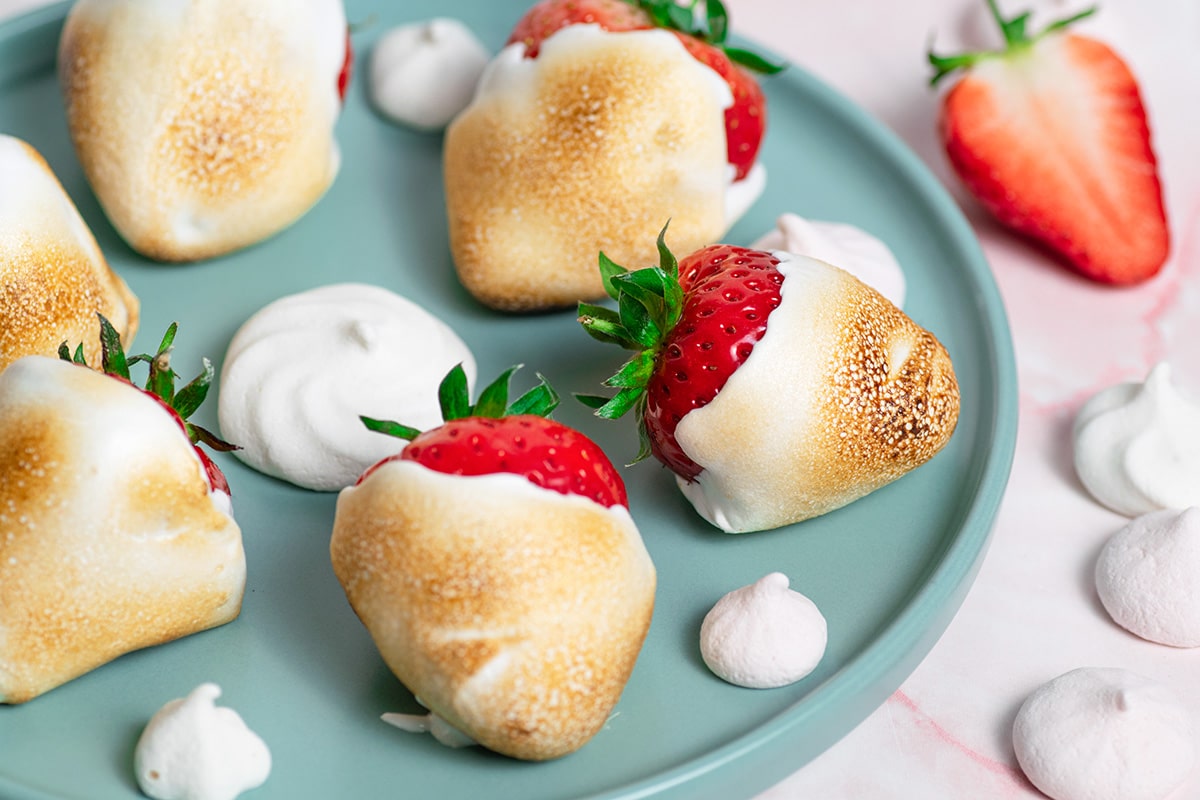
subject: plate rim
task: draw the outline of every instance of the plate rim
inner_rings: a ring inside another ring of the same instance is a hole
[[[1003,299],[976,235],[956,201],[929,168],[899,136],[854,101],[794,63],[783,80],[794,81],[863,137],[913,185],[941,218],[955,249],[967,256],[960,266],[969,277],[989,360],[985,374],[991,377],[995,390],[980,407],[992,414],[981,418],[979,437],[993,442],[982,461],[959,530],[929,569],[925,579],[870,643],[821,684],[756,728],[673,768],[613,788],[582,796],[581,800],[632,800],[649,797],[672,800],[742,796],[767,788],[798,769],[794,754],[781,769],[755,770],[756,780],[747,781],[743,765],[750,757],[764,765],[780,754],[800,729],[832,706],[827,698],[852,695],[866,711],[849,724],[841,720],[836,738],[800,762],[806,763],[862,722],[896,690],[866,692],[884,682],[898,688],[931,650],[957,612],[984,559],[1015,456],[1019,401],[1015,352]],[[61,26],[73,1],[61,0],[0,20],[0,44],[20,41],[46,27]],[[17,783],[0,773],[0,789],[13,793],[13,800],[58,800],[62,797]],[[20,50],[0,64],[19,63],[25,50]],[[739,766],[739,775],[731,777],[733,765]]]

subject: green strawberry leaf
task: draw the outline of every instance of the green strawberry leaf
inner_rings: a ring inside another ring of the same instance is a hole
[[[101,329],[100,334],[102,362],[103,371],[108,374],[130,381],[130,373],[124,350],[118,333],[109,321],[102,314],[98,314]]]
[[[651,309],[642,304],[633,295],[623,295],[618,307],[621,324],[629,333],[631,340],[645,348],[654,347],[662,335],[662,331],[655,323]]]
[[[602,251],[598,255],[599,270],[604,290],[608,296],[615,300],[619,297],[616,288],[612,285],[612,281],[615,277],[628,273],[628,269],[617,264],[607,257],[608,256]]]
[[[508,387],[512,374],[522,366],[517,365],[507,369],[481,391],[477,403],[470,409],[469,416],[496,418],[504,416],[508,402]]]
[[[538,372],[539,384],[522,395],[510,405],[505,412],[504,416],[529,415],[547,417],[560,403],[559,395],[550,385],[544,376]]]
[[[645,387],[653,371],[655,363],[654,353],[648,351],[642,351],[629,360],[612,376],[604,381],[604,385],[619,389]]]
[[[772,61],[757,53],[742,48],[726,47],[724,51],[731,61],[740,66],[757,73],[768,75],[776,75],[788,67],[786,63]]]
[[[213,379],[215,375],[215,370],[209,358],[202,358],[203,372],[176,393],[171,405],[185,420],[200,407],[206,398]]]
[[[461,362],[445,376],[439,386],[438,395],[443,420],[448,421],[469,416],[471,411],[467,378]]]
[[[389,420],[380,420],[360,415],[360,420],[369,430],[391,436],[411,441],[421,434],[420,430]]]
[[[931,46],[927,51],[927,60],[934,70],[929,85],[934,86],[943,78],[959,69],[969,69],[984,60],[1005,57],[1030,47],[1045,36],[1062,30],[1078,21],[1094,14],[1098,10],[1094,6],[1067,17],[1052,22],[1036,34],[1030,34],[1026,29],[1031,12],[1025,11],[1007,20],[1001,13],[995,0],[987,0],[988,8],[1004,39],[1004,49],[997,51],[978,51],[950,56],[935,55]]]
[[[546,417],[558,406],[560,398],[542,374],[538,374],[539,384],[506,406],[511,377],[522,365],[511,366],[484,388],[475,404],[470,405],[466,374],[461,362],[448,372],[439,385],[438,394],[444,421],[473,417],[498,418],[509,416],[528,414]],[[411,441],[422,433],[419,429],[393,421],[360,416],[360,420],[369,430]]]
[[[206,429],[191,423],[186,423],[187,428],[190,440],[194,443],[200,442],[208,446],[214,450],[222,452],[228,452],[240,449],[240,446],[228,443]]]

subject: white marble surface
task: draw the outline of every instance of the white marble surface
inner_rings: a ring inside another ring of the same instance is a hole
[[[1200,123],[1200,4],[1193,0],[1106,0],[1099,14],[1078,27],[1108,42],[1126,57],[1139,77],[1149,111],[1173,236],[1172,257],[1159,277],[1134,289],[1109,289],[1085,282],[992,223],[956,184],[934,135],[939,95],[929,87],[924,53],[932,40],[940,53],[994,46],[998,40],[982,0],[853,0],[728,0],[737,30],[779,52],[858,102],[901,136],[958,198],[978,234],[1006,301],[1016,346],[1020,384],[1020,431],[1011,481],[979,579],[943,638],[900,690],[844,740],[761,796],[760,800],[909,800],[1011,800],[1043,797],[1019,772],[1011,743],[1011,725],[1019,704],[1035,687],[1081,665],[1123,667],[1159,680],[1176,691],[1200,721],[1200,649],[1181,650],[1148,643],[1115,626],[1101,606],[1090,578],[1099,548],[1126,520],[1093,502],[1076,479],[1071,462],[1070,429],[1076,411],[1091,394],[1118,381],[1143,378],[1157,361],[1170,359],[1178,385],[1200,399],[1200,189],[1200,165],[1195,142]],[[1076,0],[1001,0],[1006,13],[1032,7],[1037,21],[1065,15],[1086,5]],[[42,0],[0,0],[0,18],[46,3]],[[1200,796],[1199,768],[1175,800]]]

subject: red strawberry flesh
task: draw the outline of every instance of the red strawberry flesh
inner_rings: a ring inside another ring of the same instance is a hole
[[[716,71],[729,86],[733,96],[733,103],[725,112],[725,120],[727,147],[727,160],[735,169],[734,180],[743,180],[754,165],[764,136],[766,121],[765,117],[766,99],[756,79],[735,64],[718,48],[681,33],[675,33],[694,58]]]
[[[653,454],[673,471],[689,481],[696,478],[702,470],[680,447],[675,436],[676,427],[687,413],[712,401],[736,369],[746,360],[766,331],[769,314],[780,305],[783,276],[777,267],[778,259],[766,252],[725,245],[711,245],[679,261],[680,282],[685,294],[680,319],[662,346],[647,388],[647,401],[644,418]]]
[[[1123,60],[1104,43],[1061,30],[1066,19],[1049,33],[1030,38],[1005,29],[1010,45],[1005,53],[929,58],[939,71],[935,80],[962,66],[969,71],[944,97],[939,128],[950,162],[968,190],[1002,223],[1049,248],[1080,273],[1096,281],[1118,285],[1139,282],[1157,274],[1169,255],[1169,233],[1149,128],[1137,81]],[[993,14],[1004,24],[993,4]]]
[[[510,35],[508,44],[519,42],[525,43],[527,58],[534,58],[539,54],[541,42],[562,28],[576,24],[597,24],[607,31],[622,31],[651,28],[653,24],[648,14],[636,6],[623,0],[543,0],[530,8],[517,23]]]
[[[349,31],[348,29],[345,36],[345,53],[342,66],[337,79],[337,88],[339,100],[344,100],[349,84],[352,75],[354,54]]]
[[[467,417],[451,420],[416,437],[398,455],[383,461],[366,471],[359,479],[360,483],[382,464],[397,460],[410,460],[444,474],[472,476],[506,473],[522,476],[537,486],[567,495],[580,495],[608,507],[616,505],[628,507],[625,487],[621,477],[601,449],[583,434],[558,422],[534,415],[517,415],[497,418]]]

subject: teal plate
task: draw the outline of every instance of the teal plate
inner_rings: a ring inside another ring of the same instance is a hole
[[[906,271],[910,316],[937,334],[952,354],[962,392],[961,420],[950,444],[932,462],[845,509],[787,529],[739,536],[723,535],[698,518],[655,463],[626,470],[632,510],[660,574],[655,617],[638,665],[610,723],[579,752],[548,764],[521,763],[475,748],[452,750],[381,723],[381,712],[417,709],[411,695],[390,675],[345,600],[327,559],[335,495],[308,492],[258,474],[231,457],[221,456],[245,539],[250,575],[242,615],[227,626],[121,658],[22,706],[0,706],[0,796],[13,800],[137,798],[131,755],[140,730],[158,707],[207,680],[222,685],[224,697],[269,744],[275,761],[270,780],[247,798],[433,797],[440,798],[676,798],[725,800],[750,796],[798,769],[853,728],[894,691],[934,644],[958,608],[980,564],[1010,468],[1016,433],[1016,377],[1002,302],[973,234],[951,199],[911,152],[865,113],[797,68],[765,82],[772,118],[762,158],[769,171],[769,188],[727,240],[745,244],[770,228],[781,212],[856,224],[888,242]],[[325,197],[290,229],[257,246],[224,258],[186,266],[159,266],[137,256],[116,236],[85,182],[68,139],[53,65],[65,6],[43,9],[0,25],[0,131],[27,139],[47,157],[108,256],[143,302],[138,349],[151,349],[172,319],[181,323],[175,366],[193,375],[205,353],[219,362],[239,324],[272,299],[325,284],[354,280],[377,284],[411,298],[448,321],[474,350],[483,376],[523,361],[523,386],[540,370],[562,391],[595,391],[622,357],[582,334],[570,313],[506,317],[478,306],[458,285],[447,249],[440,177],[440,137],[401,129],[378,118],[366,102],[363,73],[373,40],[394,24],[451,13],[497,50],[524,1],[364,0],[347,4],[359,63],[337,134],[344,156],[341,174]],[[829,621],[829,648],[817,671],[792,686],[766,691],[737,688],[715,678],[701,662],[696,635],[703,615],[721,595],[778,569],[821,608]],[[557,417],[591,434],[619,463],[631,459],[637,444],[630,422],[603,423],[572,402]],[[198,419],[215,425],[215,402]]]

